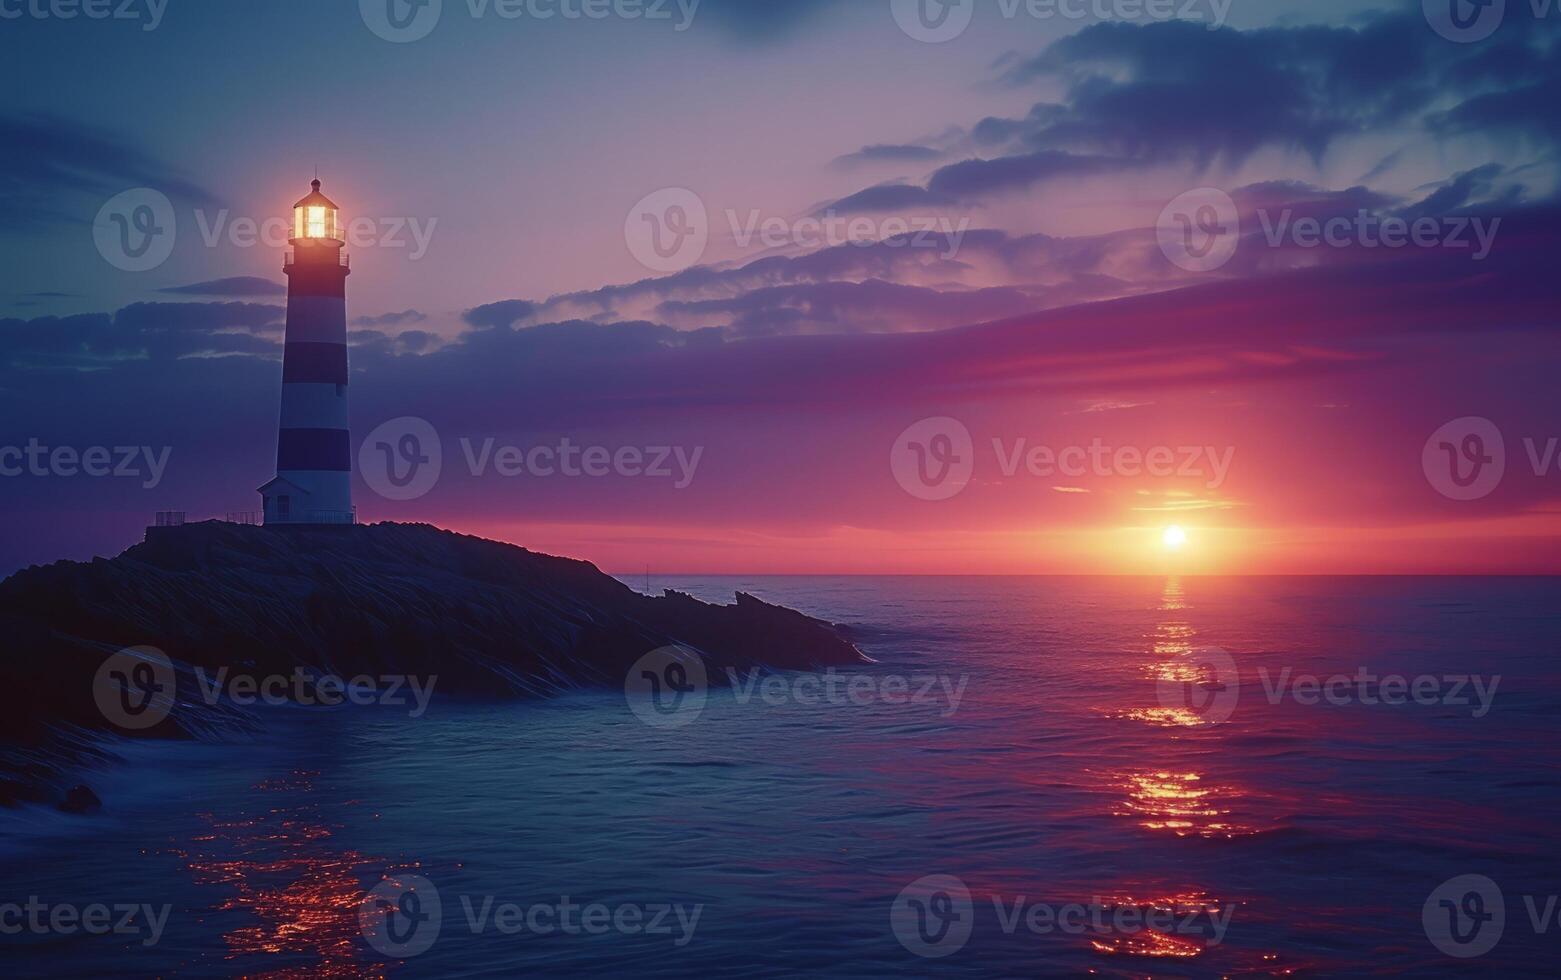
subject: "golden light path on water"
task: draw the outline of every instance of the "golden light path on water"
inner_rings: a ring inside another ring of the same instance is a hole
[[[384,977],[383,965],[364,959],[357,911],[364,896],[363,877],[386,867],[383,861],[332,844],[335,831],[322,817],[310,796],[317,773],[296,771],[283,778],[266,780],[253,787],[260,793],[276,793],[278,804],[257,813],[226,819],[202,813],[211,833],[191,838],[185,848],[176,850],[197,884],[217,887],[228,894],[213,907],[215,913],[243,913],[225,933],[227,971],[241,971],[244,976],[280,980],[310,977],[339,978]],[[269,958],[291,960],[296,964],[255,972],[242,968]]]
[[[1256,828],[1232,816],[1246,796],[1237,786],[1213,778],[1203,769],[1169,761],[1129,771],[1099,773],[1118,796],[1111,815],[1130,819],[1143,831],[1180,838],[1228,839],[1256,833]],[[1169,578],[1158,603],[1159,620],[1146,638],[1151,655],[1140,672],[1145,681],[1183,686],[1212,684],[1208,668],[1194,657],[1197,632],[1186,619],[1187,599],[1179,579]],[[1088,946],[1102,956],[1173,960],[1191,960],[1206,953],[1209,936],[1143,928],[1091,936]],[[1174,891],[1107,895],[1098,900],[1107,908],[1120,907],[1178,914],[1201,913],[1205,918],[1221,914],[1229,904],[1201,889],[1188,888]],[[1177,733],[1206,728],[1216,723],[1200,712],[1172,703],[1107,712],[1120,722],[1143,724],[1161,732],[1157,739],[1180,739]],[[1277,965],[1275,954],[1265,954],[1254,971],[1283,977],[1293,971]],[[1158,742],[1156,754],[1172,761],[1180,757],[1172,743]]]

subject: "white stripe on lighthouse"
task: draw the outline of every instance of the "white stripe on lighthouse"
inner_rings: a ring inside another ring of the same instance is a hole
[[[332,383],[289,383],[284,386],[281,410],[280,428],[285,429],[304,428],[349,429],[346,388]]]

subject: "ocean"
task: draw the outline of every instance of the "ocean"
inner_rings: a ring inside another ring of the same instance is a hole
[[[87,777],[106,805],[91,817],[28,809],[0,815],[0,948],[9,976],[790,976],[1117,977],[1553,975],[1561,953],[1561,854],[1554,825],[1561,789],[1560,579],[1508,578],[671,577],[650,584],[726,602],[737,589],[847,626],[873,664],[826,674],[750,676],[676,686],[674,701],[614,688],[518,704],[431,699],[424,714],[406,705],[271,709],[245,744],[124,744],[122,764]],[[368,888],[383,896],[361,914]]]

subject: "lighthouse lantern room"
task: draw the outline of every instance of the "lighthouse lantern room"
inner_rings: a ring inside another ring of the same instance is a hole
[[[317,241],[328,240],[345,243],[339,224],[339,207],[320,191],[320,182],[316,179],[312,184],[312,192],[294,205],[294,221],[293,240]]]
[[[350,524],[356,522],[351,495],[351,456],[347,406],[348,371],[345,296],[345,283],[350,270],[344,250],[345,242],[338,206],[322,193],[320,180],[315,179],[310,194],[295,204],[293,231],[283,270],[288,279],[288,291],[276,476],[261,488],[265,524]]]

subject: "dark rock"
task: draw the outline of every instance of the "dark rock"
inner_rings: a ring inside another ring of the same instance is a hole
[[[799,669],[866,662],[861,653],[830,624],[743,594],[731,605],[712,605],[672,591],[661,597],[643,596],[588,563],[533,553],[523,548],[418,525],[256,527],[210,522],[161,529],[114,559],[33,567],[0,583],[0,630],[10,641],[0,659],[0,685],[28,694],[0,716],[0,741],[37,746],[63,725],[93,731],[112,728],[92,699],[93,677],[106,658],[124,647],[148,645],[167,653],[177,673],[178,704],[163,722],[130,736],[207,738],[232,732],[246,717],[225,700],[211,705],[198,696],[194,668],[257,676],[292,675],[296,667],[317,674],[438,676],[437,696],[536,696],[585,685],[620,685],[634,661],[652,649],[678,642],[701,651],[717,679],[727,667]]]
[[[102,803],[96,794],[86,785],[78,785],[73,787],[66,792],[62,801],[58,805],[58,809],[65,813],[80,814],[94,813],[101,809]]]

